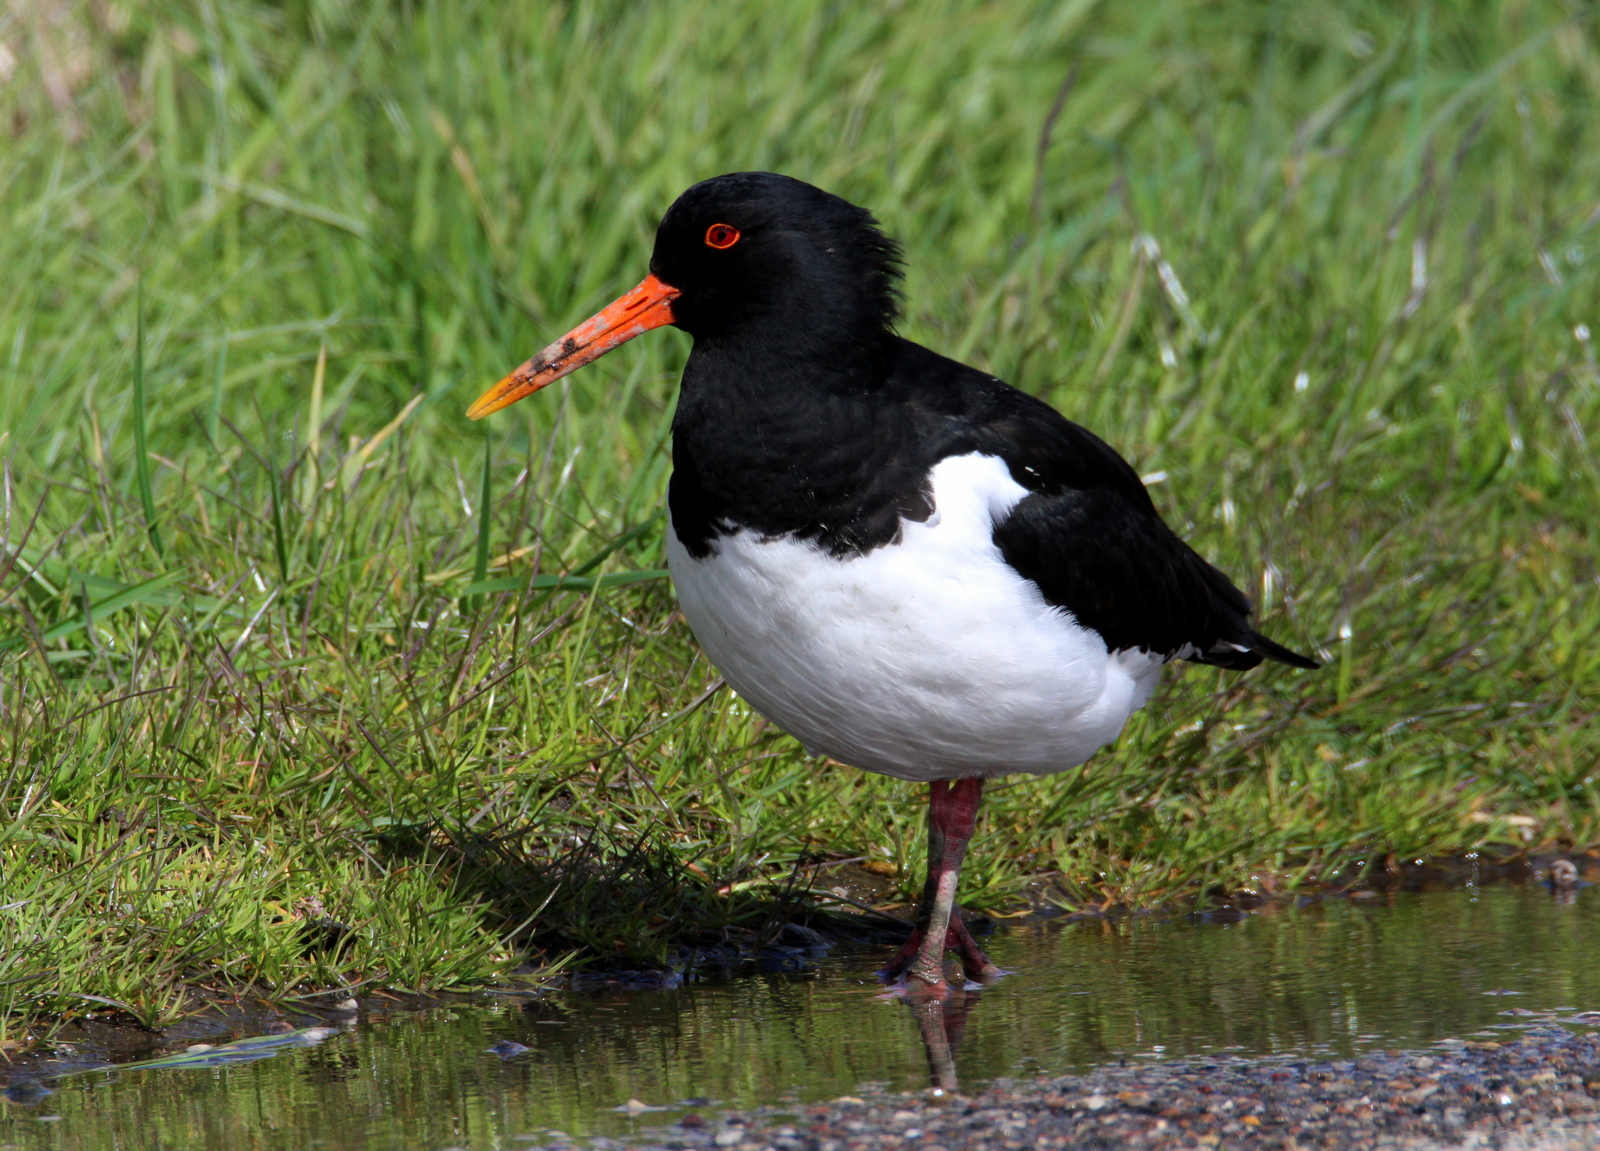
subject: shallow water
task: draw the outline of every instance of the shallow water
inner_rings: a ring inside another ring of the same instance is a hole
[[[928,1085],[931,1066],[917,1018],[907,1004],[884,998],[871,973],[884,954],[832,956],[808,974],[753,976],[662,991],[605,990],[559,993],[536,1003],[391,1012],[372,998],[359,1022],[311,1047],[291,1048],[262,1061],[201,1069],[124,1070],[73,1075],[33,1102],[0,1102],[0,1147],[130,1151],[147,1148],[514,1148],[550,1142],[552,1129],[575,1135],[622,1135],[678,1120],[687,1108],[631,1115],[613,1110],[631,1099],[662,1106],[688,1100],[700,1111]],[[1204,1052],[1343,1055],[1490,1034],[1600,1006],[1600,886],[1562,897],[1534,886],[1402,894],[1262,910],[1234,922],[1131,920],[1017,927],[990,940],[991,955],[1014,974],[970,999],[954,1045],[954,1068],[968,1091],[997,1077],[1079,1069],[1117,1058],[1157,1059]],[[530,1049],[505,1060],[486,1050],[505,1039]]]

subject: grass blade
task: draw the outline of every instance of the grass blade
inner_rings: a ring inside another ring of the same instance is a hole
[[[228,336],[226,332],[217,342],[213,365],[212,388],[206,426],[208,437],[213,445],[218,442],[221,414],[222,399],[225,381],[228,351]]]
[[[484,440],[484,454],[478,513],[478,527],[473,572],[473,584],[483,583],[486,578],[489,559],[491,519],[490,511],[492,442],[490,435],[486,432]],[[475,611],[479,602],[476,595],[463,595],[462,610],[468,613]]]
[[[530,580],[523,577],[504,577],[475,581],[464,588],[463,595],[472,596],[527,589],[577,591],[623,586],[668,578],[671,573],[664,569],[644,569],[632,571],[618,572],[597,576],[559,575],[537,575]]]
[[[272,522],[275,551],[282,581],[286,586],[290,581],[290,567],[286,535],[282,511],[282,485],[280,476],[274,459],[269,458],[268,465]]]
[[[87,604],[86,609],[75,616],[55,624],[44,630],[40,637],[43,642],[52,642],[76,633],[89,626],[91,619],[99,620],[123,608],[146,602],[162,602],[161,593],[181,579],[184,573],[175,571],[162,574],[116,592],[97,602]],[[0,642],[0,650],[14,650],[25,646],[26,639],[15,637]]]
[[[148,536],[158,555],[164,557],[165,553],[158,527],[150,473],[147,440],[147,426],[145,380],[145,338],[143,284],[141,272],[137,283],[136,296],[136,333],[133,384],[133,411],[136,479]]]

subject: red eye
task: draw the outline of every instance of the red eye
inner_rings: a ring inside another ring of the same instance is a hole
[[[722,223],[716,223],[709,227],[705,235],[705,241],[706,245],[715,249],[726,249],[737,243],[741,237],[740,230],[730,225]]]

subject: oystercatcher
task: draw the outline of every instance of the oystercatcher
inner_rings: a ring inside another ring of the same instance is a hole
[[[691,187],[664,214],[645,281],[511,373],[468,410],[474,420],[515,402],[653,327],[672,324],[693,336],[674,421],[667,556],[683,613],[710,659],[744,700],[811,750],[859,768],[931,784],[929,869],[914,937],[882,974],[911,989],[945,989],[944,952],[954,949],[968,978],[983,981],[999,973],[964,927],[954,895],[985,780],[1010,773],[1053,774],[1079,765],[1118,735],[1128,717],[1148,699],[1166,662],[1181,659],[1242,671],[1269,659],[1307,670],[1319,665],[1254,631],[1249,599],[1164,525],[1137,473],[1109,445],[1028,394],[896,335],[900,250],[868,211],[806,183],[769,172],[724,174]]]

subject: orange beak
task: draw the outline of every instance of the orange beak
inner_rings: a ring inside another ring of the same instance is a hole
[[[515,402],[557,380],[650,329],[673,323],[672,301],[680,295],[680,291],[651,276],[560,339],[548,346],[482,395],[465,413],[474,421]]]

